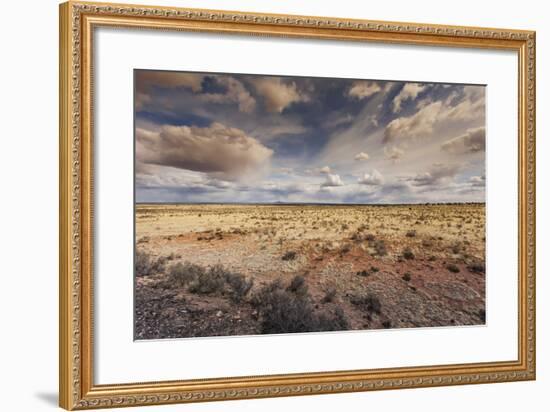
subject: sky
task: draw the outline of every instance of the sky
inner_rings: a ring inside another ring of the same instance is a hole
[[[462,202],[485,202],[485,86],[372,80],[135,70],[135,188],[137,203],[277,203],[331,203],[376,204]]]

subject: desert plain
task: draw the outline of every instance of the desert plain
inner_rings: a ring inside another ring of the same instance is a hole
[[[165,204],[136,204],[135,309],[135,339],[151,339],[376,329],[476,325],[485,324],[485,205],[481,203],[459,204],[371,205],[331,205]]]

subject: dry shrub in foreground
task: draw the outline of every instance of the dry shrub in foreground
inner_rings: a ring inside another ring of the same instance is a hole
[[[407,247],[407,248],[404,249],[403,253],[403,257],[406,259],[411,260],[415,258],[415,256],[411,249]]]
[[[474,273],[483,274],[485,273],[485,264],[481,262],[478,262],[468,265],[468,270]]]
[[[178,287],[182,287],[188,285],[192,281],[200,276],[204,274],[204,268],[200,266],[186,262],[184,263],[177,263],[171,266],[169,270],[169,279],[172,286]]]
[[[161,273],[165,270],[165,264],[171,257],[167,257],[163,256],[156,258],[152,257],[148,252],[140,250],[136,250],[135,259],[135,270],[136,276],[144,276],[153,275]]]
[[[332,286],[326,289],[325,292],[324,296],[321,301],[322,303],[326,303],[333,302],[336,296],[337,292],[336,288]]]
[[[380,256],[384,256],[387,255],[387,249],[384,241],[382,240],[375,240],[373,244],[373,246],[376,252],[376,255]]]
[[[188,291],[192,293],[201,294],[212,294],[218,292],[223,293],[225,284],[225,276],[227,272],[219,265],[215,265],[206,271],[203,269],[196,278],[189,282]]]
[[[303,277],[297,276],[291,281],[289,286],[285,288],[280,280],[276,280],[263,287],[253,298],[253,304],[258,311],[261,321],[261,330],[263,334],[327,331],[346,330],[350,327],[342,309],[338,307],[332,312],[315,313],[310,296],[307,292],[307,286],[302,282]]]
[[[381,314],[381,303],[378,297],[371,293],[368,294],[361,296],[355,296],[351,297],[350,302],[355,305],[367,311],[367,312]]]
[[[446,265],[447,270],[448,270],[453,273],[457,273],[460,272],[460,268],[456,265],[451,263]]]
[[[292,279],[290,283],[286,289],[287,291],[292,292],[297,295],[307,295],[308,291],[307,285],[305,283],[305,279],[303,276],[297,275]]]
[[[294,251],[288,251],[282,256],[282,260],[286,261],[295,260],[297,256],[297,253]]]
[[[224,295],[228,295],[232,301],[238,303],[246,296],[252,287],[253,283],[252,279],[248,280],[241,274],[231,272],[219,265],[212,266],[208,269],[198,265],[187,262],[185,263],[177,263],[169,268],[169,284],[178,287],[187,287],[189,292],[199,294],[205,294],[205,295],[218,293]]]

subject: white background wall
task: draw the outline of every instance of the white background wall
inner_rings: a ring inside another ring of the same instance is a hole
[[[56,409],[57,401],[57,287],[58,105],[58,33],[57,0],[27,0],[3,3],[0,45],[0,362],[1,411],[39,411]],[[532,411],[546,410],[546,393],[550,385],[550,360],[548,353],[550,330],[549,280],[550,254],[544,253],[550,241],[549,226],[550,195],[545,177],[550,175],[550,167],[544,156],[549,152],[549,119],[544,114],[550,109],[549,86],[550,32],[545,2],[526,0],[521,2],[465,0],[454,2],[423,0],[401,0],[360,2],[352,0],[285,0],[254,2],[243,0],[184,0],[176,1],[148,0],[145,4],[312,15],[526,29],[537,29],[537,99],[538,219],[537,306],[538,380],[534,382],[466,386],[247,401],[155,407],[146,410],[216,411],[343,410],[385,410],[462,411],[466,409],[511,411],[526,408]]]

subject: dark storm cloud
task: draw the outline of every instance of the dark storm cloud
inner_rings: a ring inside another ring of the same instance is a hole
[[[136,133],[136,156],[142,162],[207,173],[223,179],[235,179],[246,176],[250,173],[254,173],[263,168],[268,163],[273,151],[239,129],[226,127],[218,123],[214,123],[209,127],[165,126],[157,133],[138,129]]]

